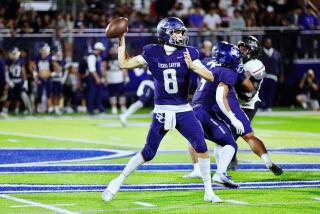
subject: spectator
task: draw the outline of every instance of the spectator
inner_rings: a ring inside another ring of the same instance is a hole
[[[284,72],[283,65],[280,53],[275,49],[272,46],[272,42],[270,38],[266,38],[264,41],[263,49],[260,60],[261,60],[265,67],[266,73],[266,77],[265,77],[261,86],[261,91],[262,109],[266,110],[267,111],[272,111],[272,110],[274,99],[277,93],[278,80],[279,76],[282,76]]]
[[[319,86],[316,81],[314,71],[310,68],[303,76],[299,83],[299,91],[297,96],[296,97],[297,102],[304,108],[302,109],[308,109],[308,105],[310,105],[310,108],[315,111],[320,109],[319,108],[319,104],[318,97]]]
[[[219,16],[218,11],[215,5],[212,5],[210,8],[209,13],[205,15],[203,20],[202,25],[203,29],[205,29],[211,31],[215,31],[220,27],[221,21],[221,17]]]
[[[6,71],[5,66],[4,53],[2,49],[0,49],[0,111],[0,117],[5,116],[2,113],[3,103],[6,99],[7,93],[7,86],[5,78]]]
[[[199,6],[201,5],[197,3],[196,2],[190,10],[188,17],[189,26],[192,28],[200,28],[204,17],[204,10]]]
[[[302,12],[302,8],[300,7],[295,7],[289,11],[286,15],[283,20],[283,25],[288,26],[299,26],[299,17],[300,17]]]
[[[241,31],[236,31],[239,30],[244,29],[246,25],[245,22],[244,18],[242,17],[241,12],[241,11],[237,9],[235,11],[234,9],[234,14],[230,21],[230,27],[235,35],[230,36],[230,43],[235,44],[239,41],[241,40]],[[237,35],[235,34],[240,33]]]
[[[227,13],[227,10],[226,9],[222,9],[220,10],[221,18],[221,22],[220,26],[225,28],[229,27],[230,18]]]
[[[316,29],[319,23],[318,19],[314,14],[312,8],[308,6],[305,12],[299,18],[299,24],[302,29],[304,34],[301,35],[301,52],[300,56],[302,56],[305,58],[313,58],[314,54],[314,46],[315,36],[313,30],[317,30]]]
[[[207,58],[207,57],[211,57],[212,53],[212,49],[213,45],[211,41],[207,40],[206,40],[202,43],[202,47],[200,53],[200,59]]]
[[[242,15],[240,10],[236,9],[235,11],[234,9],[234,14],[230,21],[230,28],[233,29],[241,29],[245,28],[246,24],[245,25],[245,21]]]

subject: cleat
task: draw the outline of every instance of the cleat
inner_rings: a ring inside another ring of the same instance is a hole
[[[228,167],[228,170],[232,171],[236,171],[238,166],[238,163],[237,159],[232,159]]]
[[[211,194],[205,194],[204,197],[204,201],[215,203],[221,203],[224,201],[218,197],[218,196],[213,193]]]
[[[277,165],[273,163],[272,164],[269,168],[269,170],[273,172],[275,174],[273,175],[280,176],[283,172],[282,168]]]
[[[127,126],[127,122],[125,117],[122,113],[119,117],[120,122],[123,127],[126,127]]]
[[[117,179],[114,179],[110,182],[108,186],[104,191],[102,194],[102,200],[107,201],[111,201],[115,195],[119,190],[122,183],[116,178]]]
[[[235,183],[231,180],[231,177],[226,175],[226,173],[215,173],[212,178],[212,182],[213,181],[220,184],[224,185],[225,187],[232,188],[239,188],[239,185]]]
[[[201,178],[200,172],[192,171],[192,172],[187,174],[181,177],[184,178],[188,178],[186,179],[193,178]]]

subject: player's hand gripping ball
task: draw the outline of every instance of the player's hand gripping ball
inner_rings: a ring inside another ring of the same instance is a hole
[[[128,19],[123,17],[119,17],[111,21],[108,25],[105,32],[107,37],[110,38],[117,38],[121,37],[124,33],[128,31]]]

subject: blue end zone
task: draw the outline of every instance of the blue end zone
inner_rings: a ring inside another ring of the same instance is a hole
[[[0,151],[0,165],[17,165],[43,163],[52,163],[63,162],[78,161],[91,160],[106,159],[122,157],[134,154],[130,151],[115,150],[111,149],[77,149],[79,148],[71,149],[63,148],[59,149],[53,148],[44,148],[46,149],[38,148],[2,148]]]

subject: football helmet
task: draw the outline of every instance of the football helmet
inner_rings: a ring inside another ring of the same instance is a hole
[[[187,29],[184,24],[179,18],[175,17],[167,17],[169,18],[162,19],[157,26],[157,36],[159,40],[164,42],[169,45],[176,46],[186,46],[188,42],[188,37],[186,36],[187,30]],[[176,32],[178,34],[173,34]],[[178,33],[180,32],[181,34]]]
[[[9,50],[9,58],[12,60],[18,60],[20,56],[21,52],[20,52],[18,47],[13,47],[13,48]]]
[[[49,45],[46,43],[45,43],[40,47],[39,51],[42,57],[47,57],[50,53],[51,50]]]
[[[259,41],[256,37],[252,36],[245,36],[242,41],[239,41],[237,45],[240,50],[243,47],[247,48],[247,53],[244,53],[244,61],[248,61],[252,59],[256,59],[259,57],[261,50],[261,46]]]
[[[242,60],[242,54],[239,48],[236,46],[232,44],[222,41],[217,43],[217,45],[213,47],[212,52],[212,56],[216,62],[216,63],[220,65],[231,69],[234,70],[239,73],[243,73],[244,72]]]

